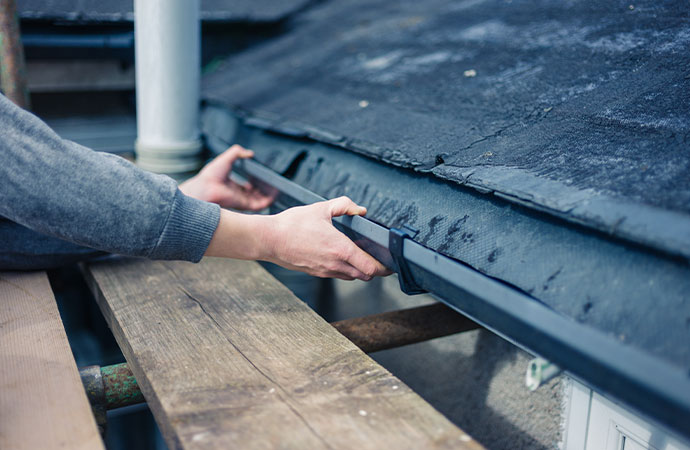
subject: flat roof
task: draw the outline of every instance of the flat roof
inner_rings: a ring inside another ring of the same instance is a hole
[[[690,58],[690,24],[687,6],[683,1],[642,3],[464,1],[397,2],[369,1],[327,2],[300,15],[286,35],[235,57],[204,81],[204,98],[262,119],[271,127],[299,129],[318,140],[335,144],[395,166],[406,167],[512,199],[516,202],[676,255],[690,259],[690,76],[685,62]]]

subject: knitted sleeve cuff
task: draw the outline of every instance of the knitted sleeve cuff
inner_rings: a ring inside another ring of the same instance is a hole
[[[178,189],[175,194],[172,207],[156,246],[148,256],[153,259],[180,260],[195,262],[200,261],[208,247],[220,220],[220,209],[218,205],[206,202],[186,196]]]

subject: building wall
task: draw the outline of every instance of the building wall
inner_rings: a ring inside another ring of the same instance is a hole
[[[690,450],[690,443],[672,435],[660,427],[642,418],[624,406],[606,398],[588,387],[566,376],[563,381],[565,401],[565,423],[563,439],[563,450]]]

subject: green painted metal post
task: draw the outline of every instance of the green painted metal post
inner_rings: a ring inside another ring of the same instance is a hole
[[[126,363],[122,363],[109,366],[101,367],[101,374],[104,386],[105,394],[105,406],[107,410],[145,402],[143,395],[133,374]]]
[[[104,435],[107,427],[107,411],[113,409],[145,402],[136,380],[127,363],[101,367],[96,365],[84,367],[79,370],[80,376],[93,411],[96,422],[102,435]]]

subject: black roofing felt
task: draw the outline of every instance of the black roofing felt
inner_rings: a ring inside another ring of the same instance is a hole
[[[256,159],[280,173],[289,173],[293,181],[326,198],[346,195],[368,208],[367,218],[389,228],[408,225],[420,231],[415,240],[425,246],[462,262],[487,275],[516,287],[559,313],[606,333],[612,338],[661,358],[685,371],[690,371],[690,268],[686,262],[616,240],[584,227],[570,226],[562,220],[444,180],[387,165],[346,150],[304,139],[294,139],[245,125],[233,126],[236,120],[224,107],[205,107],[202,123],[207,142],[214,151],[221,152],[234,142],[255,150]]]
[[[674,254],[690,258],[690,8],[685,1],[601,2],[595,0],[578,2],[471,0],[456,2],[444,0],[390,2],[382,0],[353,0],[345,2],[327,2],[304,13],[285,36],[234,57],[204,81],[204,98],[260,119],[262,126],[291,134],[304,134],[395,165],[411,167],[519,202]]]
[[[22,19],[57,21],[94,22],[132,22],[134,18],[133,9],[133,0],[17,0],[18,13]],[[207,22],[275,22],[283,19],[307,5],[310,0],[201,0],[201,19]]]

